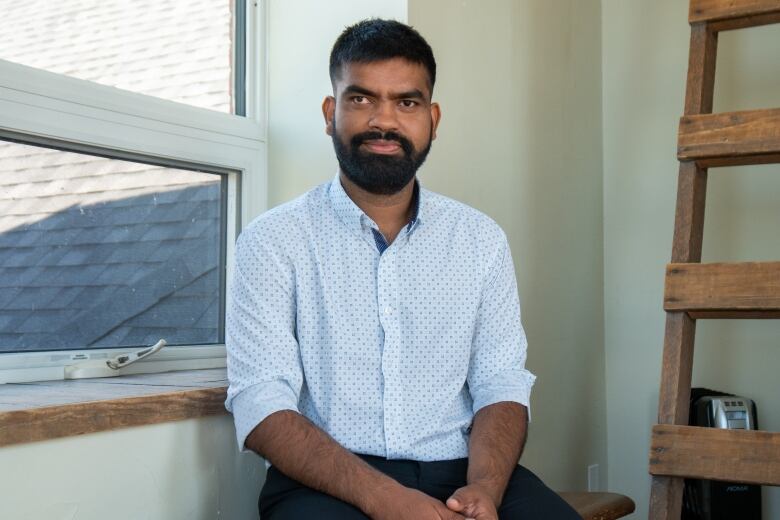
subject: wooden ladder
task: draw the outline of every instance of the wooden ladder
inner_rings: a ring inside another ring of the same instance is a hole
[[[658,424],[653,427],[649,463],[652,480],[649,515],[651,519],[680,520],[684,478],[688,477],[780,486],[780,433],[718,429],[687,426],[696,320],[712,318],[780,318],[780,262],[701,263],[701,256],[707,173],[709,167],[780,163],[780,109],[757,110],[712,114],[712,108],[718,33],[722,31],[780,23],[780,0],[690,0],[689,18],[691,37],[684,115],[680,122],[678,141],[679,177],[671,264],[667,265],[664,306],[667,311],[659,403]]]

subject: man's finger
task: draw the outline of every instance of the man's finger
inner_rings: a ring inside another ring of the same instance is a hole
[[[454,491],[447,501],[447,502],[451,501],[460,508],[466,507],[474,502],[475,496],[472,490],[467,486],[458,489]]]
[[[463,503],[459,500],[453,495],[453,496],[448,499],[447,498],[446,504],[448,508],[454,511],[461,511],[464,507]]]

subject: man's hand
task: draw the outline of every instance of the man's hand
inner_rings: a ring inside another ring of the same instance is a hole
[[[449,509],[440,501],[426,494],[411,488],[402,487],[400,490],[396,490],[391,494],[384,496],[368,514],[374,520],[467,520],[463,515]]]
[[[457,490],[447,502],[449,508],[471,518],[478,520],[497,520],[497,509],[500,505],[509,480],[521,454],[526,436],[527,410],[525,406],[514,402],[499,402],[481,408],[475,415],[469,442],[469,463],[467,475],[467,485]]]
[[[447,507],[453,511],[460,513],[469,519],[480,520],[498,520],[496,505],[488,491],[477,484],[470,484],[460,488],[446,501]]]

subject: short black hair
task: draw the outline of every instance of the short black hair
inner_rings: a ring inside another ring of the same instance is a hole
[[[427,70],[430,82],[430,89],[433,90],[436,74],[436,64],[431,47],[421,35],[411,27],[398,21],[373,18],[361,21],[346,28],[337,39],[331,51],[329,71],[331,80],[334,84],[339,76],[343,65],[349,63],[368,63],[396,58],[402,58],[412,63],[420,64]]]

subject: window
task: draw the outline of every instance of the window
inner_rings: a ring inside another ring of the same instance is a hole
[[[168,348],[123,370],[138,372],[162,369],[224,366],[224,309],[229,260],[241,222],[265,209],[265,154],[262,31],[264,19],[263,7],[240,0],[180,2],[176,1],[22,3],[0,0],[3,15],[0,34],[0,383],[64,377],[66,366],[85,360],[107,359],[165,338]],[[118,38],[127,38],[122,52],[108,52]],[[242,201],[242,193],[252,193],[252,198]],[[130,71],[137,82],[126,80]]]
[[[0,347],[4,351],[34,351],[102,347],[143,346],[164,337],[169,345],[222,343],[223,275],[225,271],[223,210],[226,206],[227,176],[151,165],[0,141],[0,312]]]

